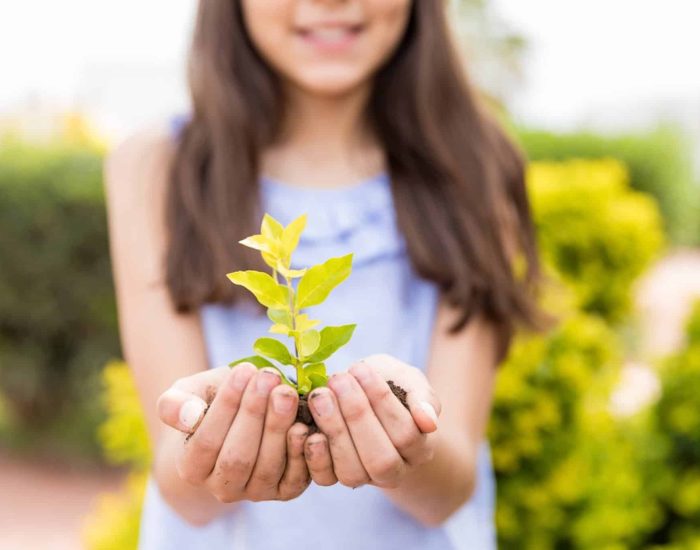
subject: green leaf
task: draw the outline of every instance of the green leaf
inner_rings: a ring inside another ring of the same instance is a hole
[[[295,325],[297,331],[302,332],[306,331],[313,328],[318,325],[321,321],[309,319],[308,314],[301,314],[297,315]]]
[[[291,329],[292,327],[292,315],[288,310],[284,309],[268,309],[267,314],[268,318],[274,323],[284,325]]]
[[[326,387],[328,379],[326,375],[313,374],[313,373],[308,376],[308,378],[311,383],[311,390],[315,389],[319,387]]]
[[[285,325],[276,323],[277,324],[273,324],[269,329],[269,332],[275,334],[280,334],[289,336],[292,331],[286,326]]]
[[[233,283],[244,287],[254,294],[257,300],[263,305],[270,308],[279,309],[287,309],[289,306],[289,289],[277,283],[272,276],[266,273],[251,270],[228,273],[227,276]]]
[[[312,382],[302,369],[301,371],[298,372],[299,376],[299,380],[297,382],[297,389],[299,393],[303,395],[311,391],[312,387]]]
[[[256,355],[243,358],[233,362],[229,363],[229,366],[232,367],[244,362],[248,362],[252,364],[259,369],[266,367],[275,369],[280,375],[282,382],[296,389],[296,385],[293,384],[287,377],[281,369],[266,359],[262,357]]]
[[[303,368],[304,372],[309,376],[313,374],[322,376],[326,377],[326,365],[322,361],[317,363],[313,363],[308,365]]]
[[[277,240],[281,240],[284,231],[284,227],[273,217],[266,213],[263,218],[261,226],[261,234],[269,238]]]
[[[303,214],[294,220],[288,225],[284,229],[282,237],[282,254],[284,257],[289,259],[296,248],[301,234],[306,226],[307,220],[307,215]]]
[[[276,360],[284,364],[293,365],[293,360],[286,346],[277,339],[268,337],[261,337],[256,340],[253,347],[255,352],[259,354]]]
[[[344,256],[330,259],[322,264],[311,267],[301,279],[297,289],[296,304],[297,310],[316,305],[322,303],[333,289],[347,278],[351,271],[352,253]]]
[[[300,348],[301,355],[305,357],[310,355],[314,353],[319,346],[320,338],[320,333],[316,330],[312,329],[301,333],[300,340]]]
[[[320,342],[316,351],[311,355],[306,357],[305,361],[312,363],[323,361],[328,358],[336,351],[350,340],[356,326],[355,324],[324,327],[320,333]]]
[[[239,241],[239,243],[250,248],[276,256],[277,254],[277,248],[274,242],[267,237],[262,235],[254,235]]]
[[[278,262],[276,266],[278,271],[284,276],[291,279],[296,278],[302,277],[307,271],[307,269],[302,269],[298,270],[288,269],[284,266],[282,262]]]

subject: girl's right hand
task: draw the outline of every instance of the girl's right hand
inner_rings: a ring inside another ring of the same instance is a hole
[[[298,402],[297,393],[290,387],[281,383],[279,375],[272,369],[258,370],[250,363],[241,363],[234,368],[222,367],[205,371],[177,380],[158,400],[159,417],[165,424],[186,434],[176,457],[176,467],[181,478],[194,485],[204,486],[221,502],[276,500],[289,500],[298,496],[309,486],[310,478],[304,457],[304,443],[308,434],[307,426],[295,422]],[[208,401],[211,407],[204,414]]]

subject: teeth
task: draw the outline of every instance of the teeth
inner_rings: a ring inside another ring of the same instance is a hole
[[[321,29],[316,29],[311,32],[313,36],[321,40],[328,41],[330,42],[343,40],[350,32],[349,29],[343,28],[323,28]]]

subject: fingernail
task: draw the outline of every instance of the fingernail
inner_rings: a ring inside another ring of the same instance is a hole
[[[280,379],[278,374],[274,371],[264,369],[259,371],[256,382],[256,388],[257,392],[261,395],[265,395],[269,393],[272,389],[280,383]]]
[[[369,368],[366,363],[362,362],[358,362],[353,365],[350,370],[353,375],[362,383],[366,383],[370,381],[371,372]]]
[[[432,419],[437,427],[438,421],[438,417],[436,412],[433,406],[429,402],[425,401],[421,401],[419,404],[420,408],[425,411],[428,416]]]
[[[333,401],[327,391],[318,391],[311,394],[311,401],[313,408],[318,415],[323,417],[331,415],[333,413],[334,407]]]
[[[329,384],[336,395],[341,396],[347,393],[351,389],[351,385],[347,374],[339,374],[329,379]]]
[[[232,380],[232,386],[237,390],[244,390],[248,383],[251,377],[255,373],[249,367],[241,366],[236,366],[233,373]]]
[[[182,404],[179,414],[179,418],[182,425],[191,430],[198,424],[203,415],[204,411],[206,408],[206,403],[199,399],[191,399]]]
[[[293,396],[286,392],[282,393],[275,393],[272,397],[272,403],[274,411],[278,414],[282,415],[287,414],[292,411],[294,404],[294,400]]]

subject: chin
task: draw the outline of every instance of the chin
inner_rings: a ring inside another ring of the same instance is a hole
[[[293,84],[308,93],[315,95],[327,97],[342,96],[351,93],[361,87],[368,83],[369,76],[353,71],[347,71],[343,72],[337,71],[327,71],[322,75],[317,74],[300,76],[292,80]]]

